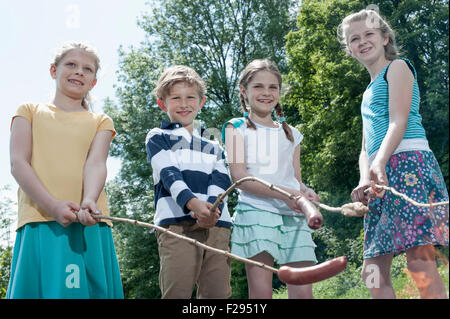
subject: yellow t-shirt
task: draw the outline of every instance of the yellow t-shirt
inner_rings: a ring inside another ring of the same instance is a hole
[[[112,119],[106,115],[88,111],[84,112],[66,112],[50,104],[24,104],[19,107],[12,121],[18,116],[25,118],[31,122],[32,128],[32,148],[31,165],[43,185],[52,197],[59,200],[72,201],[80,205],[82,198],[84,165],[92,142],[98,131],[111,130],[115,136],[115,132]],[[17,229],[30,222],[43,222],[55,220],[48,213],[41,208],[19,187],[18,194],[18,220]],[[102,214],[109,215],[109,208],[105,191],[101,191],[97,204]]]

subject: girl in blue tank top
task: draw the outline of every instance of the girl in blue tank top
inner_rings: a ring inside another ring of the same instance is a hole
[[[389,192],[375,190],[375,194],[369,195],[364,191],[372,184],[389,185],[418,202],[427,203],[431,197],[435,201],[448,201],[448,193],[438,164],[429,147],[419,112],[419,91],[416,71],[407,59],[399,58],[393,31],[377,12],[370,10],[362,10],[346,17],[339,26],[338,33],[347,53],[365,66],[371,77],[371,81],[364,93],[361,108],[363,123],[362,147],[359,160],[360,182],[351,195],[353,201],[360,201],[370,206],[364,221],[364,259],[362,277],[373,298],[396,298],[390,279],[390,269],[393,256],[406,252],[408,270],[417,284],[422,298],[447,298],[442,279],[438,273],[435,261],[434,246],[448,246],[448,206],[437,206],[432,209],[416,207]],[[420,282],[428,282],[422,286]]]

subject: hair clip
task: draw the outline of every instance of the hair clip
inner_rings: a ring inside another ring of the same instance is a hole
[[[243,116],[246,118],[248,117],[249,113],[248,112],[244,112]]]
[[[282,123],[286,121],[286,119],[284,116],[279,119],[279,123]]]

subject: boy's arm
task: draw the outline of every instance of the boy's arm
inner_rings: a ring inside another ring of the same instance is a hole
[[[152,167],[155,184],[161,182],[163,186],[171,195],[174,200],[182,209],[185,214],[189,214],[190,210],[186,205],[191,199],[196,197],[184,181],[179,165],[171,150],[172,147],[166,136],[156,130],[151,130],[147,136],[146,149],[148,156],[148,160]]]
[[[212,172],[209,179],[207,193],[208,197],[207,202],[214,204],[217,199],[218,195],[225,192],[231,185],[231,179],[228,173],[228,171],[225,165],[225,155],[223,150],[219,147],[217,158]],[[221,203],[218,207],[221,213],[225,203]],[[227,199],[225,197],[224,201]]]

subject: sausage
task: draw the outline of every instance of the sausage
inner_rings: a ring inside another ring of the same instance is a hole
[[[300,285],[304,285],[309,284],[327,279],[336,275],[346,268],[347,260],[345,256],[341,256],[314,266],[301,268],[294,268],[286,266],[283,266],[279,269],[277,274],[280,280],[287,284]]]
[[[297,207],[301,209],[307,219],[309,227],[314,230],[319,228],[321,227],[323,223],[323,219],[322,215],[319,211],[316,206],[303,196],[296,200]]]

